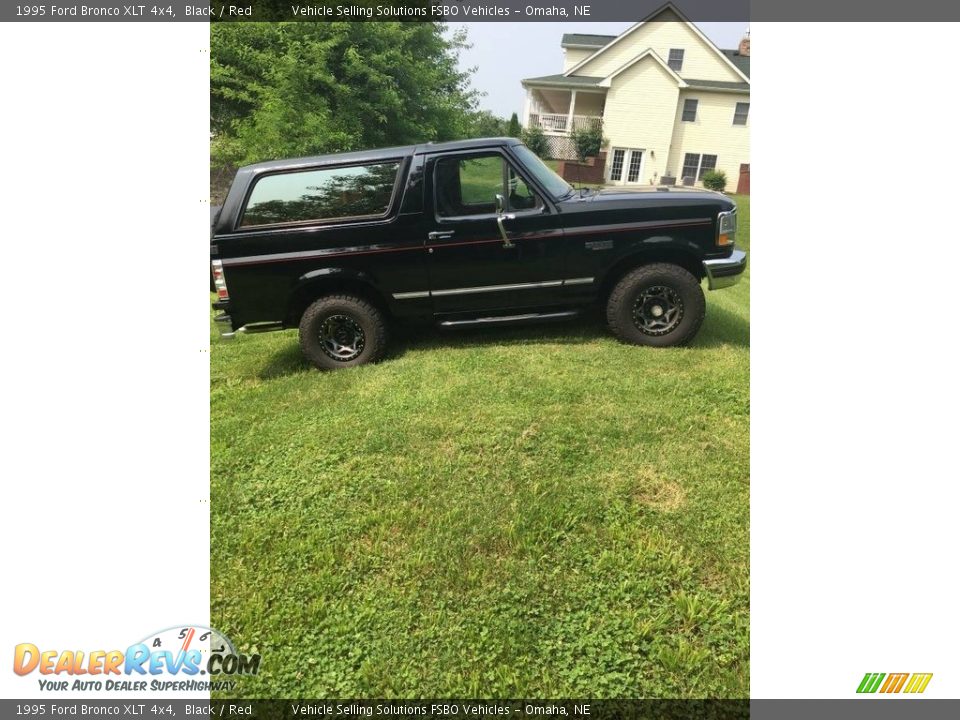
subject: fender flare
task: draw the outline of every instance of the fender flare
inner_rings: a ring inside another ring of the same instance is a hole
[[[292,285],[288,294],[287,309],[287,324],[291,322],[291,315],[302,311],[310,299],[317,295],[317,291],[327,285],[335,288],[339,285],[346,293],[357,288],[362,288],[372,301],[386,308],[386,299],[374,277],[366,272],[349,268],[337,267],[328,267],[309,271],[300,276]]]

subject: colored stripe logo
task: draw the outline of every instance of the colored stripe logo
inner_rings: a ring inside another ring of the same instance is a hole
[[[916,694],[923,693],[932,678],[933,673],[866,673],[856,691],[859,694],[870,694],[878,692],[882,694],[893,694],[897,693]]]

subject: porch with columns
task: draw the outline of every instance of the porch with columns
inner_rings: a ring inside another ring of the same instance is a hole
[[[534,87],[528,86],[524,114],[524,127],[539,127],[548,135],[570,136],[574,130],[586,129],[602,126],[605,90],[591,90],[551,87]]]

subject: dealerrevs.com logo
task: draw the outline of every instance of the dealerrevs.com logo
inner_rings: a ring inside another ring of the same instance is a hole
[[[250,654],[239,652],[226,636],[211,628],[196,625],[174,626],[152,634],[122,650],[70,650],[42,649],[31,643],[22,643],[15,646],[13,668],[16,675],[27,676],[37,672],[40,690],[48,691],[230,691],[236,687],[235,677],[258,674],[261,657],[253,647]]]
[[[933,673],[866,673],[855,692],[862,694],[871,694],[875,693],[888,694],[895,694],[899,693],[914,694],[923,693],[933,676]]]

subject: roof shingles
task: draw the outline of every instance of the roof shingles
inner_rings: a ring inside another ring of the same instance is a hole
[[[615,39],[618,36],[588,34],[574,33],[569,34],[563,34],[560,46],[564,47],[572,45],[577,46],[586,46],[598,48],[605,46]]]
[[[750,55],[740,55],[737,50],[732,50],[726,49],[721,51],[742,73],[748,77],[750,76]]]
[[[713,90],[724,90],[750,92],[750,84],[745,82],[734,82],[692,79],[684,78],[684,80],[692,89]]]

